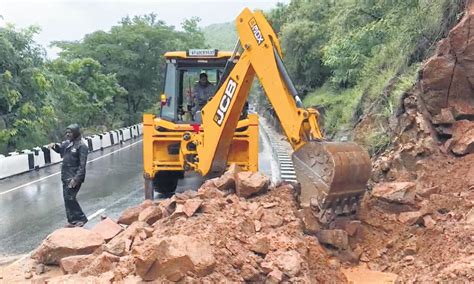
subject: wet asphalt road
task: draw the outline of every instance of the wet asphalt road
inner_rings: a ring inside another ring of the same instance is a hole
[[[24,254],[29,252],[36,248],[47,235],[56,229],[63,227],[66,223],[65,213],[60,176],[60,164],[6,179],[0,181],[0,257]],[[133,140],[121,145],[112,147],[100,152],[90,153],[86,170],[86,181],[82,186],[78,195],[79,202],[83,210],[90,220],[85,227],[91,229],[100,219],[100,215],[106,215],[116,219],[124,209],[142,203],[144,196],[143,189],[142,140]],[[259,158],[260,170],[270,176],[271,171],[269,159],[270,153],[267,144],[260,141]],[[192,189],[196,190],[202,182],[202,178],[195,175],[189,175],[184,179],[179,181],[177,192]]]

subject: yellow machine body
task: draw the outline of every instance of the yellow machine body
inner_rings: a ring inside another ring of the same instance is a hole
[[[301,205],[319,208],[322,212],[332,208],[336,211],[347,211],[356,206],[366,190],[366,184],[370,174],[370,161],[367,151],[353,143],[325,142],[318,124],[319,113],[314,109],[303,107],[300,99],[282,61],[283,55],[277,36],[261,11],[253,12],[245,8],[237,18],[235,23],[239,37],[239,41],[233,53],[212,51],[190,52],[170,52],[165,55],[169,62],[178,64],[187,60],[200,64],[212,64],[212,60],[227,60],[225,68],[216,72],[215,81],[217,88],[213,97],[202,108],[199,126],[179,122],[164,118],[151,115],[144,115],[144,162],[145,178],[150,181],[166,171],[194,171],[206,176],[213,176],[223,173],[231,163],[236,163],[246,170],[253,171],[258,170],[258,119],[256,115],[250,115],[244,120],[241,115],[253,82],[256,77],[269,100],[294,151],[293,158],[298,180],[301,184]],[[179,151],[170,151],[171,145],[179,145]],[[197,60],[192,61],[196,55],[202,56]],[[181,63],[182,67],[190,64]]]

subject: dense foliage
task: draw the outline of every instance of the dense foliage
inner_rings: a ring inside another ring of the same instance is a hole
[[[0,153],[25,149],[63,139],[64,127],[71,123],[77,122],[90,133],[139,122],[144,111],[153,108],[157,103],[163,78],[164,51],[206,47],[203,34],[197,26],[199,19],[194,18],[184,21],[181,32],[157,19],[154,14],[129,18],[125,18],[108,32],[98,31],[88,35],[83,40],[76,42],[58,42],[54,44],[62,49],[59,58],[51,61],[46,58],[44,49],[33,41],[33,37],[40,29],[35,27],[19,30],[11,26],[0,28]]]
[[[415,83],[417,71],[421,62],[431,54],[439,41],[460,17],[466,0],[435,0],[431,1],[419,0],[402,1],[348,0],[339,1],[327,0],[294,0],[288,5],[279,4],[277,8],[269,12],[268,16],[273,26],[279,34],[285,54],[285,63],[302,96],[305,96],[305,104],[309,106],[318,106],[325,114],[324,129],[329,136],[345,135],[361,117],[371,110],[375,114],[374,120],[383,123],[376,123],[371,135],[367,135],[367,143],[373,154],[388,141],[384,123],[397,107],[400,96]]]

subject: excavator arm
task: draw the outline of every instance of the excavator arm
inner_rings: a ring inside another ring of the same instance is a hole
[[[286,136],[295,151],[293,157],[299,181],[302,185],[301,204],[307,206],[312,205],[324,210],[333,208],[340,211],[351,210],[363,194],[370,174],[370,161],[368,153],[354,143],[338,143],[324,142],[318,123],[318,112],[314,109],[303,109],[294,87],[282,62],[282,52],[277,36],[261,11],[254,12],[246,9],[235,19],[240,41],[241,53],[238,61],[221,84],[213,99],[206,104],[202,111],[202,131],[194,134],[189,138],[196,146],[196,156],[189,164],[204,175],[212,176],[223,172],[226,168],[228,155],[235,130],[255,76],[257,77],[278,117]]]

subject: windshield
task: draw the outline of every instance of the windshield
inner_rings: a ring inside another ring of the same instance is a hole
[[[199,82],[200,73],[205,73],[211,85],[214,86],[213,95],[215,91],[215,87],[219,82],[224,68],[224,64],[212,65],[210,64],[198,66],[191,66],[182,64],[168,63],[166,69],[164,92],[166,96],[167,100],[166,104],[162,107],[161,113],[161,117],[171,121],[176,121],[191,122],[196,111],[201,110],[196,107],[194,101],[195,89]]]

